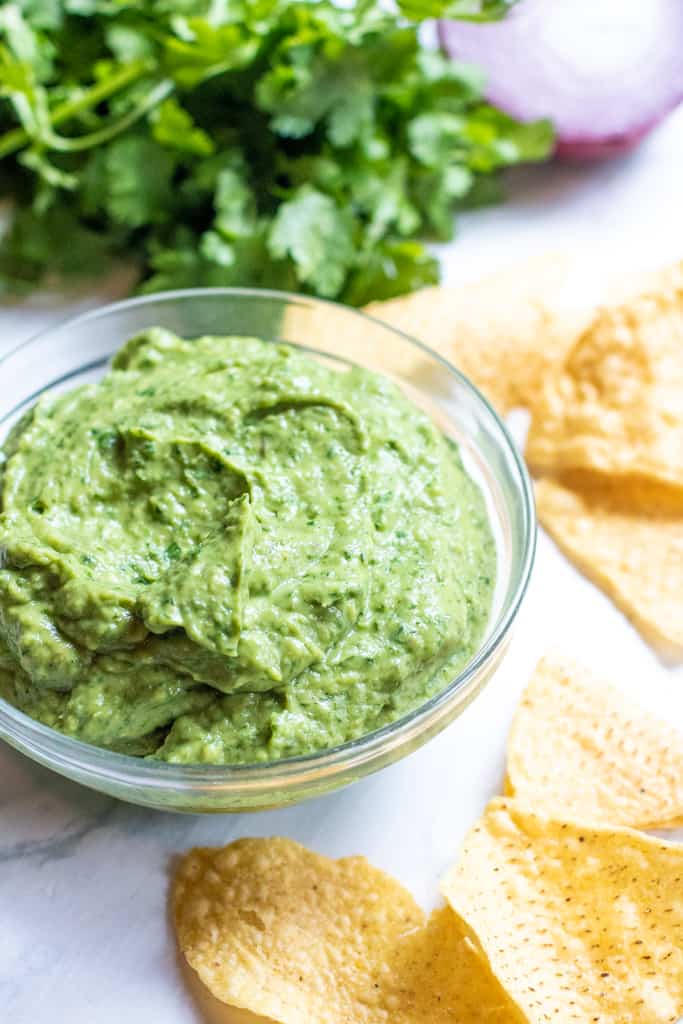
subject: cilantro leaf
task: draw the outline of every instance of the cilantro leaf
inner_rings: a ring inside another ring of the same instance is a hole
[[[309,186],[301,186],[279,209],[272,223],[268,238],[268,250],[275,259],[293,258],[299,282],[312,286],[321,296],[335,296],[342,287],[348,271],[354,262],[354,250],[351,225],[349,219],[330,197]]]
[[[127,136],[114,140],[107,149],[103,184],[105,188],[102,203],[113,222],[136,228],[152,223],[162,223],[171,219],[173,207],[172,173],[175,165],[173,156],[151,138],[144,136]]]
[[[256,216],[256,199],[248,185],[236,169],[228,167],[220,171],[217,177],[214,198],[216,212],[215,227],[222,236],[229,238],[248,237],[255,230]]]
[[[439,268],[437,260],[419,242],[388,238],[366,252],[360,260],[357,269],[353,271],[347,281],[343,295],[344,300],[353,305],[364,305],[370,301],[387,299],[439,282]]]
[[[168,34],[165,41],[166,65],[178,83],[187,88],[191,88],[212,77],[250,64],[259,51],[259,39],[254,35],[250,35],[238,24],[215,25],[199,16],[175,21],[175,34]]]
[[[200,155],[208,155],[214,152],[214,144],[210,136],[201,128],[197,127],[189,113],[173,98],[168,98],[152,113],[151,120],[153,126],[152,135],[156,141],[170,148]]]

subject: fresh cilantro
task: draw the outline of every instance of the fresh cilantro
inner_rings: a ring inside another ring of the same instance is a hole
[[[216,212],[214,224],[220,235],[227,238],[249,237],[255,231],[256,217],[256,199],[240,172],[230,167],[226,167],[218,173],[215,184],[214,205]]]
[[[114,0],[13,0],[0,6],[0,185],[15,200],[9,226],[0,240],[0,292],[28,290],[48,277],[98,273],[118,258],[133,261],[140,267],[142,291],[191,286],[249,285],[301,290],[358,304],[399,294],[438,280],[438,266],[424,242],[452,238],[457,210],[500,199],[499,171],[507,166],[547,158],[553,143],[548,123],[521,124],[484,102],[481,74],[421,45],[417,21],[436,16],[486,19],[503,15],[508,0],[398,0],[394,13],[371,0]]]
[[[309,186],[301,186],[292,197],[280,205],[269,232],[268,249],[274,259],[291,258],[295,264],[298,280],[309,285],[321,296],[333,296],[338,294],[355,259],[351,220],[332,198]]]
[[[212,139],[203,129],[196,126],[191,117],[179,104],[174,98],[169,98],[150,114],[150,118],[152,125],[152,135],[156,141],[170,148],[201,156],[205,156],[214,152],[214,145]]]
[[[150,224],[162,223],[171,219],[173,214],[173,198],[172,177],[175,165],[173,156],[157,142],[148,136],[136,134],[127,134],[118,138],[107,147],[103,180],[106,184],[106,193],[102,198],[101,206],[106,210],[112,222],[135,228]]]

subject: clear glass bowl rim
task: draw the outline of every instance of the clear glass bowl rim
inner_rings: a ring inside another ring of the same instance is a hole
[[[402,717],[381,728],[333,748],[310,754],[270,761],[232,765],[198,764],[177,764],[121,754],[74,739],[40,723],[0,698],[0,721],[23,746],[41,750],[43,763],[87,770],[95,778],[153,790],[215,790],[240,792],[290,786],[351,770],[392,749],[403,746],[426,729],[440,714],[494,657],[505,640],[527,590],[533,566],[536,547],[536,519],[533,487],[523,458],[503,420],[479,389],[447,359],[413,336],[362,311],[327,300],[272,289],[212,287],[161,291],[113,302],[64,319],[28,337],[0,357],[0,368],[21,350],[59,330],[98,319],[135,306],[199,296],[261,298],[344,310],[344,314],[377,324],[384,330],[393,332],[434,359],[471,392],[495,420],[520,479],[524,530],[523,549],[517,587],[488,638],[465,668],[443,690]]]

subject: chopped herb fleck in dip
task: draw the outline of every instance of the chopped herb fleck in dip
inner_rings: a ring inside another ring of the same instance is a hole
[[[70,736],[114,750],[176,762],[245,763],[305,754],[337,745],[387,724],[439,691],[473,655],[486,625],[495,578],[496,552],[481,493],[464,469],[457,449],[389,380],[359,368],[339,373],[292,349],[249,338],[212,336],[187,341],[156,327],[124,345],[102,382],[40,400],[6,440],[1,458],[0,575],[0,694],[25,712]]]

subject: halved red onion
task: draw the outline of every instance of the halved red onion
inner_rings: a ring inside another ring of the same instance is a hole
[[[523,121],[546,117],[553,121],[557,136],[557,154],[568,158],[589,160],[628,150],[683,99],[683,0],[520,0],[502,21],[489,24],[441,21],[438,34],[445,51],[454,58],[479,65],[487,75],[487,94],[493,103]]]

